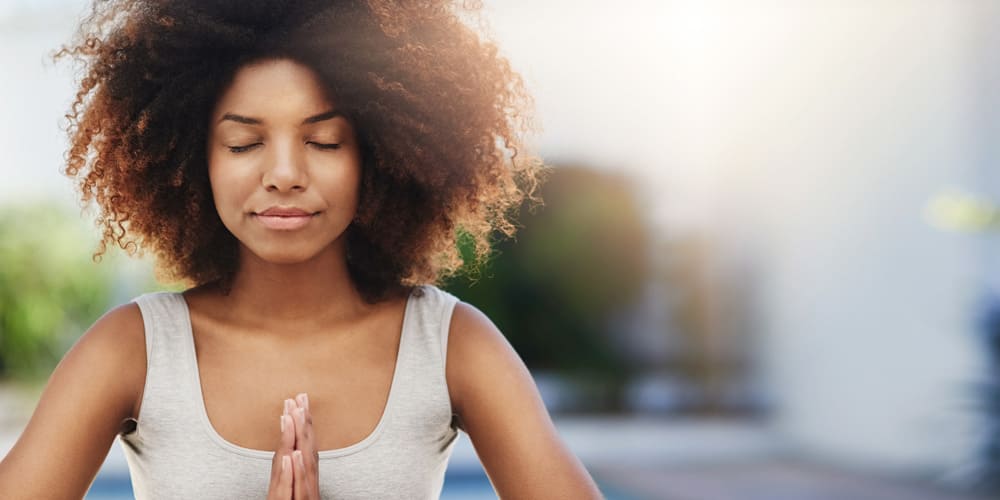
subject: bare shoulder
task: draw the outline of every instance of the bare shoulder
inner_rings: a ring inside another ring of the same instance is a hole
[[[582,464],[562,442],[542,400],[530,373],[517,353],[494,323],[482,312],[470,304],[460,301],[455,305],[450,324],[446,361],[446,377],[453,408],[461,427],[468,435],[494,487],[501,498],[523,498],[584,499],[601,498],[600,492]]]
[[[113,308],[97,320],[94,324],[80,339],[74,349],[88,351],[87,356],[115,367],[120,374],[123,387],[130,396],[129,406],[131,418],[137,416],[145,381],[146,363],[146,343],[144,323],[141,311],[136,303],[130,302]]]
[[[110,310],[93,324],[64,356],[50,377],[32,416],[17,442],[0,463],[0,491],[17,492],[20,498],[79,498],[83,496],[108,452],[123,419],[135,415],[145,381],[145,338],[142,317],[137,305],[130,303]],[[54,476],[61,480],[52,482]]]
[[[114,404],[124,413],[123,417],[135,416],[145,381],[146,361],[146,344],[143,317],[137,304],[130,302],[112,308],[93,323],[79,338],[64,356],[48,381],[46,392],[61,389],[64,384],[85,384],[86,382],[72,382],[59,375],[70,373],[87,374],[84,378],[103,385],[102,394],[115,396]]]
[[[454,411],[461,417],[463,406],[476,396],[477,380],[501,369],[504,373],[517,372],[523,367],[523,362],[501,332],[488,316],[474,306],[463,301],[459,301],[454,308],[449,329],[447,352],[447,381]],[[525,367],[523,375],[528,374]]]
[[[145,331],[142,314],[137,304],[130,302],[113,308],[98,319],[80,338],[61,363],[73,362],[70,357],[85,358],[91,362],[111,367],[120,374],[118,384],[129,396],[129,416],[133,417],[137,416],[139,403],[144,385],[146,368],[146,346]]]
[[[91,328],[80,339],[91,337],[116,341],[131,344],[135,347],[139,344],[145,350],[144,328],[142,314],[137,304],[133,302],[119,305],[111,309],[95,321]]]

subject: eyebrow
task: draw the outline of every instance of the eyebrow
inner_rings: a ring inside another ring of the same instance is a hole
[[[338,110],[331,110],[309,117],[302,121],[302,125],[311,124],[344,116],[342,112]],[[244,116],[232,113],[225,113],[218,122],[220,122],[228,120],[243,124],[254,125],[259,125],[264,122],[258,118]]]

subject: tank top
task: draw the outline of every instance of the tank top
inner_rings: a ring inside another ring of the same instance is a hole
[[[140,412],[131,432],[118,434],[128,464],[135,499],[266,499],[274,451],[248,449],[225,440],[212,427],[204,407],[189,312],[183,296],[177,292],[153,292],[132,299],[141,309],[145,331],[147,371]],[[453,417],[445,375],[445,357],[450,316],[458,298],[432,285],[416,286],[407,299],[394,372],[385,408],[376,427],[364,440],[343,448],[318,451],[319,492],[323,499],[416,499],[439,498],[448,461],[459,434]]]

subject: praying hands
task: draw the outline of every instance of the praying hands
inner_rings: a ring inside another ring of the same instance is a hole
[[[267,500],[319,500],[318,475],[318,455],[307,395],[303,393],[298,395],[295,399],[285,399],[284,404],[284,411],[280,419],[281,441],[272,461],[271,476]]]

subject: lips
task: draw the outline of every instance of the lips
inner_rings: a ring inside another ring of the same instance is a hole
[[[268,229],[283,231],[287,231],[299,229],[306,226],[312,219],[316,213],[307,211],[296,207],[271,207],[263,211],[253,214],[255,219]]]
[[[275,207],[270,207],[263,211],[257,213],[257,215],[263,216],[292,217],[310,216],[314,213],[295,207],[283,207],[273,206]]]

